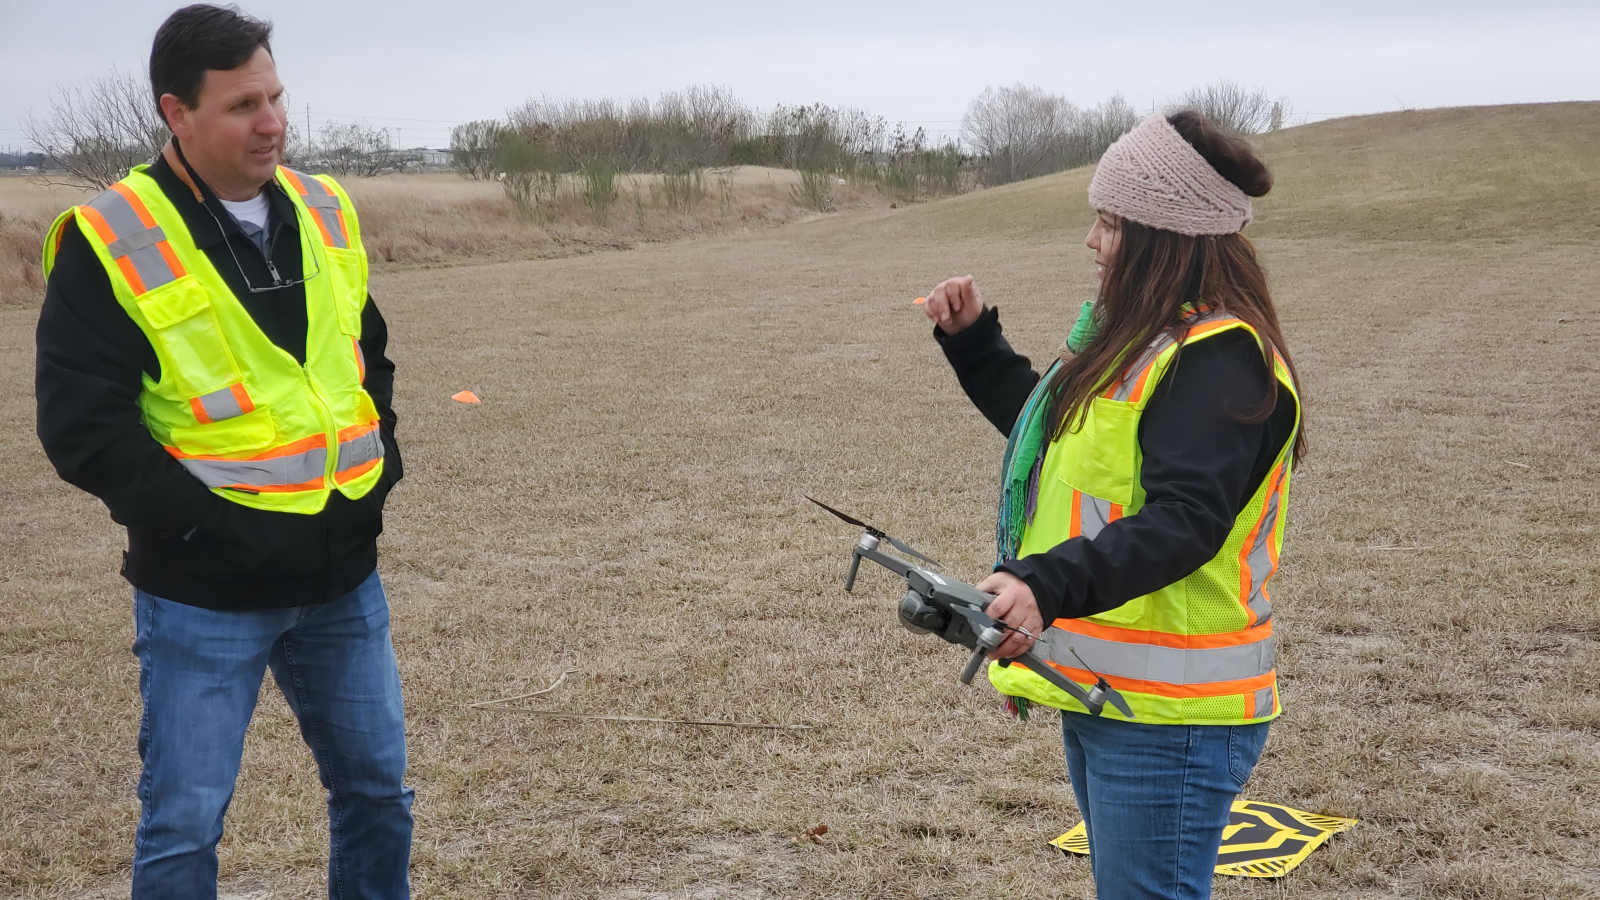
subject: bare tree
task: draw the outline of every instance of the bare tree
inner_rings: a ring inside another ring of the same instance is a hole
[[[770,115],[767,130],[769,135],[777,138],[784,166],[801,172],[832,173],[837,169],[846,153],[846,139],[843,123],[846,111],[820,104],[794,106],[778,105]]]
[[[727,88],[713,85],[692,85],[680,91],[662,93],[650,112],[651,129],[663,149],[652,162],[655,167],[665,170],[687,166],[726,165],[729,159],[733,145],[750,136],[756,115]]]
[[[1066,139],[1081,114],[1065,97],[1047,93],[1038,87],[1019,84],[1007,87],[987,87],[969,106],[962,120],[963,136],[974,152],[988,160],[987,178],[993,184],[1001,184],[1045,174],[1065,168],[1065,160],[1070,155]]]
[[[1273,128],[1273,103],[1263,88],[1250,92],[1231,80],[1223,80],[1203,87],[1190,90],[1182,96],[1172,109],[1191,109],[1200,113],[1220,128],[1231,133],[1243,135],[1259,134]]]
[[[341,177],[369,177],[402,170],[408,158],[393,147],[387,130],[355,122],[344,124],[328,124],[320,128],[315,139],[307,145],[304,165]]]
[[[299,169],[309,168],[310,149],[296,124],[292,120],[287,123],[285,130],[281,164]]]
[[[170,135],[155,105],[147,76],[115,70],[87,83],[58,88],[51,101],[51,113],[43,119],[30,115],[23,121],[23,131],[31,146],[49,160],[46,166],[64,171],[63,178],[44,173],[43,180],[101,191],[123,178],[134,165],[154,159]]]
[[[692,86],[682,91],[665,92],[653,103],[647,99],[564,99],[545,96],[529,100],[508,112],[509,127],[528,140],[550,148],[564,171],[577,171],[603,164],[622,172],[667,171],[689,166],[725,165],[731,161],[734,145],[749,138],[756,115],[725,88],[710,86]]]
[[[477,180],[489,180],[495,177],[495,161],[506,126],[497,120],[478,120],[456,126],[451,130],[450,148],[452,166],[463,176]]]

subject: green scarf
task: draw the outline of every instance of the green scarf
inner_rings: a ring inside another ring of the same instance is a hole
[[[1002,464],[1001,490],[996,530],[997,563],[1016,557],[1027,524],[1032,518],[1037,497],[1038,477],[1048,445],[1044,435],[1049,391],[1047,387],[1056,368],[1061,362],[1059,357],[1037,384],[1011,430]],[[1095,301],[1085,301],[1080,308],[1078,319],[1065,343],[1065,349],[1073,353],[1081,352],[1097,334],[1098,318],[1095,314]]]
[[[997,564],[1015,557],[1021,545],[1023,533],[1034,511],[1039,473],[1048,445],[1046,439],[1047,411],[1050,392],[1049,385],[1056,368],[1062,364],[1058,359],[1045,373],[1033,390],[1011,430],[1002,463],[1001,489],[996,529]]]

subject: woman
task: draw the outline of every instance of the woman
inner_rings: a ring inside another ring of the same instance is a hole
[[[1278,707],[1267,584],[1276,569],[1291,469],[1303,450],[1296,374],[1254,248],[1240,232],[1251,216],[1251,199],[1270,190],[1271,176],[1246,142],[1223,133],[1195,112],[1146,120],[1105,152],[1088,191],[1098,216],[1086,239],[1100,271],[1098,301],[1083,310],[1067,349],[1042,378],[1004,341],[995,308],[986,308],[970,276],[942,282],[923,305],[969,399],[1008,438],[997,536],[999,561],[981,588],[996,595],[988,612],[1015,627],[994,656],[1008,660],[1037,643],[1037,654],[1075,681],[1090,685],[1101,674],[1132,706],[1132,721],[1108,705],[1099,718],[1023,666],[990,667],[991,682],[1024,710],[1030,702],[1061,708],[1068,771],[1087,829],[1099,898],[1206,898],[1232,801],[1255,765]]]

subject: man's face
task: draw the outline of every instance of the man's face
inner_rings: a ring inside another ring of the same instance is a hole
[[[162,107],[191,164],[223,199],[250,199],[261,186],[273,178],[282,153],[287,122],[283,87],[277,76],[274,60],[265,48],[259,48],[242,66],[231,70],[207,70],[197,106],[191,109],[183,105],[174,94],[161,97]]]

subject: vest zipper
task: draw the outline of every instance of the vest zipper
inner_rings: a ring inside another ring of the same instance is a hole
[[[319,405],[323,414],[324,430],[328,438],[328,450],[324,476],[327,486],[331,489],[337,489],[336,477],[339,447],[338,435],[331,410],[321,395],[312,379],[308,368],[301,366],[301,374],[309,393]]]
[[[267,241],[267,250],[262,254],[275,285],[282,285],[283,281],[272,259],[271,249],[275,247],[276,241],[281,229],[282,223],[275,221],[273,230]]]
[[[283,280],[271,257],[271,249],[275,246],[277,238],[281,230],[282,223],[277,221],[272,217],[268,217],[273,224],[273,229],[267,240],[267,250],[263,251],[254,241],[247,238],[247,242],[257,253],[261,257],[271,276],[275,287],[283,286]],[[223,240],[227,240],[226,235]]]

